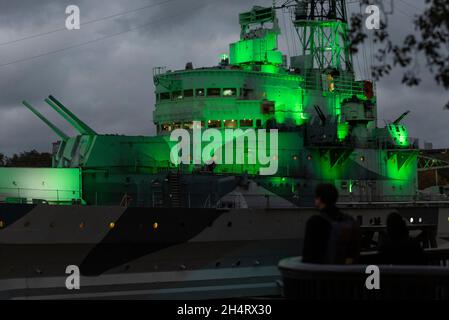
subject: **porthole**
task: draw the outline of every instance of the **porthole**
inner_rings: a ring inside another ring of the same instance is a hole
[[[152,227],[153,227],[154,230],[158,229],[159,225],[157,222],[154,222]]]
[[[115,223],[114,222],[110,222],[109,225],[109,229],[114,229],[115,227]]]
[[[81,229],[84,229],[85,227],[85,222],[81,222],[79,225],[80,230]]]
[[[0,220],[0,229],[3,229],[6,225],[4,221],[2,220]]]

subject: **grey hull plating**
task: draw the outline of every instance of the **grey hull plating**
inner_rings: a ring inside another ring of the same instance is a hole
[[[316,211],[307,208],[277,209],[234,209],[230,210],[178,208],[174,209],[144,208],[25,205],[13,206],[0,204],[0,212],[10,223],[0,231],[0,293],[5,298],[173,298],[189,297],[193,298],[266,295],[279,294],[277,264],[280,259],[300,254],[305,222]],[[424,223],[438,223],[438,236],[443,237],[449,234],[448,222],[449,210],[445,206],[409,208],[405,204],[395,205],[378,204],[365,207],[360,205],[346,206],[345,211],[355,216],[362,215],[365,222],[376,217],[384,218],[391,210],[398,210],[406,217],[422,218]],[[82,276],[80,290],[68,291],[65,286],[67,265],[79,265]]]

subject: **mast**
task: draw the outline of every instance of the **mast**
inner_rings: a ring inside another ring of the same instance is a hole
[[[349,49],[348,28],[348,23],[346,5],[345,0],[295,0],[293,19],[293,23],[299,36],[300,42],[302,58],[302,70],[313,69],[317,69],[321,70],[330,69],[353,72],[352,56]]]

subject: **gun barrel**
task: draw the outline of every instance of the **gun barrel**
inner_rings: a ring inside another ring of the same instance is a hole
[[[96,135],[97,133],[86,124],[82,121],[66,107],[64,105],[51,95],[45,101],[54,109],[61,115],[70,123],[82,134],[92,135]]]
[[[61,130],[51,122],[47,119],[31,105],[31,104],[24,100],[22,103],[25,106],[39,118],[49,127],[64,141],[68,140],[69,137]]]
[[[399,118],[398,118],[393,122],[396,126],[397,125],[411,112],[409,111],[404,112]]]

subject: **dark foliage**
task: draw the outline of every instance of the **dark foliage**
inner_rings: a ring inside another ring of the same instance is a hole
[[[35,150],[27,152],[23,152],[19,154],[15,154],[11,157],[7,157],[0,153],[0,166],[9,167],[51,167],[52,163],[52,157],[50,153],[40,153]]]
[[[402,82],[409,86],[417,86],[422,82],[419,73],[419,58],[423,56],[426,62],[426,66],[434,77],[436,83],[449,91],[449,1],[445,0],[426,0],[426,7],[423,13],[415,16],[414,22],[415,30],[405,37],[401,43],[393,43],[387,28],[388,24],[386,19],[381,24],[381,29],[374,31],[374,43],[380,46],[375,55],[376,64],[372,68],[372,75],[376,80],[390,73],[393,68],[398,67],[404,70]],[[357,14],[351,17],[350,25],[351,31],[351,49],[355,54],[358,50],[358,46],[363,44],[367,37],[366,30],[364,30],[364,18],[362,14]],[[371,4],[372,0],[359,0],[363,4]],[[449,101],[445,108],[449,110]]]

